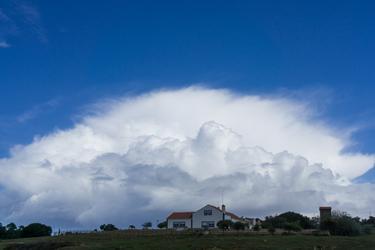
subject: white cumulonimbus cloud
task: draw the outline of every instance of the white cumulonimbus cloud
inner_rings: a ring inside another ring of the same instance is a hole
[[[180,209],[184,210],[198,208],[207,203],[219,204],[223,193],[226,205],[241,215],[264,215],[287,210],[293,210],[308,214],[316,214],[318,205],[330,205],[357,215],[367,215],[370,208],[375,202],[373,195],[374,184],[352,184],[350,179],[360,175],[373,166],[375,156],[356,153],[342,153],[350,144],[350,133],[341,129],[341,133],[316,119],[308,105],[284,98],[240,95],[224,90],[191,87],[182,89],[159,91],[137,96],[113,100],[93,106],[90,115],[85,115],[73,128],[56,132],[37,138],[29,145],[13,147],[10,158],[0,159],[0,217],[7,221],[25,222],[40,221],[63,227],[92,227],[102,223],[114,223],[121,226],[153,219],[163,219],[171,210]]]

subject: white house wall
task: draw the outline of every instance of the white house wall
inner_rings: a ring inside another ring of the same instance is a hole
[[[168,225],[167,228],[169,229],[173,229],[173,223],[176,222],[185,222],[186,229],[187,228],[191,228],[191,219],[168,219],[167,224]]]
[[[202,228],[202,221],[213,221],[214,223],[214,228],[217,228],[217,223],[223,219],[223,213],[218,209],[210,206],[206,206],[193,213],[192,221],[193,225],[193,228]],[[212,210],[212,215],[204,215],[204,210],[205,210],[208,209]]]

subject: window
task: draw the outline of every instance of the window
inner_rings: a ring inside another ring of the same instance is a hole
[[[201,227],[204,228],[214,228],[215,226],[215,222],[213,221],[202,221],[201,223]]]
[[[204,214],[205,216],[209,216],[212,215],[212,210],[210,209],[206,209],[205,211],[204,209]]]
[[[185,227],[185,222],[177,221],[175,222],[173,222],[173,228],[185,228],[186,226]]]

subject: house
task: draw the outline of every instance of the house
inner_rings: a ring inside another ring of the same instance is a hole
[[[227,211],[224,204],[221,208],[211,205],[207,205],[194,212],[174,212],[170,214],[167,218],[167,227],[175,229],[192,228],[197,229],[201,228],[208,229],[217,228],[217,223],[222,220],[230,220],[233,222],[242,221],[242,219],[238,216],[233,213]]]
[[[248,229],[252,229],[256,226],[254,225],[259,225],[260,227],[261,223],[261,220],[258,218],[254,218],[242,217],[242,219],[246,225]]]

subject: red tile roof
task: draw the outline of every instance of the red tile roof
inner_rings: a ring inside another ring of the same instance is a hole
[[[168,216],[167,219],[191,219],[192,217],[193,212],[174,212]],[[225,214],[228,215],[234,219],[239,220],[241,220],[241,218],[233,213],[226,211]],[[207,205],[209,206],[220,211],[220,212],[224,212],[219,208],[221,207],[217,207],[209,204]]]
[[[168,216],[167,219],[191,219],[192,217],[192,213],[194,212],[174,212]]]

